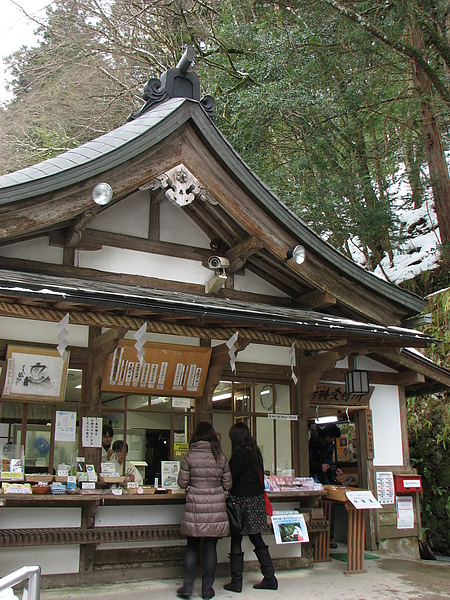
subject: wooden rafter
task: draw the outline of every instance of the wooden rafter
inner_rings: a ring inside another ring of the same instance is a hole
[[[306,308],[315,309],[321,309],[336,305],[337,300],[335,296],[325,291],[321,290],[314,290],[310,292],[301,296],[299,296],[295,299],[296,305],[302,306]]]
[[[94,207],[85,211],[75,219],[71,225],[67,230],[65,236],[65,247],[72,248],[76,248],[79,244],[85,230],[89,224],[99,212],[99,207]]]

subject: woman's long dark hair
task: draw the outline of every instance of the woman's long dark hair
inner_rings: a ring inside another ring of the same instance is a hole
[[[197,425],[191,437],[189,444],[199,441],[206,441],[210,442],[213,455],[217,463],[222,451],[219,440],[215,431],[212,425],[205,421],[200,421]]]
[[[257,445],[256,441],[252,436],[248,427],[245,423],[240,422],[233,425],[229,431],[229,435],[232,446],[232,454],[239,448],[243,447],[248,449],[250,452],[253,464],[257,472],[261,471],[263,463],[262,455]]]

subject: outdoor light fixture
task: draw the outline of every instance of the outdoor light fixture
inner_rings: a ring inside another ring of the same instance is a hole
[[[92,193],[92,197],[95,203],[100,206],[104,206],[108,204],[112,199],[113,195],[113,191],[111,187],[108,183],[103,182],[96,185],[93,189]]]
[[[368,372],[361,370],[352,370],[345,373],[345,386],[347,394],[360,395],[364,395],[369,393],[369,385]]]
[[[306,255],[305,249],[302,245],[297,245],[293,250],[289,250],[286,255],[286,258],[282,260],[282,265],[286,262],[291,259],[297,264],[301,264],[305,261]]]
[[[338,418],[335,414],[331,416],[317,417],[315,420],[315,424],[320,425],[322,425],[334,423],[338,422]]]
[[[231,396],[231,392],[225,392],[225,393],[214,395],[213,394],[212,400],[213,402],[227,399],[231,399],[232,395]]]

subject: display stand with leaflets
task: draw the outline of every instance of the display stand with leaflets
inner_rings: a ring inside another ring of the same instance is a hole
[[[348,513],[347,550],[347,568],[343,573],[350,574],[365,573],[364,564],[365,538],[365,520],[366,515],[365,510],[382,509],[382,507],[374,497],[371,491],[357,488],[351,488],[339,487],[331,485],[324,485],[327,495],[323,500],[324,503],[328,503],[330,509],[332,501],[344,505]],[[324,560],[329,560],[329,544],[327,544],[327,556]],[[330,514],[328,509],[326,514]]]

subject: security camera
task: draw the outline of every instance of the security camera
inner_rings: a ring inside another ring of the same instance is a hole
[[[226,268],[230,266],[230,261],[225,257],[217,256],[213,256],[208,259],[208,267],[213,270],[218,269],[222,269]]]

